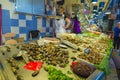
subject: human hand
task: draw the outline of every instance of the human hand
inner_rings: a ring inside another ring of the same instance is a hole
[[[64,25],[64,29],[67,29],[66,25],[65,27]]]

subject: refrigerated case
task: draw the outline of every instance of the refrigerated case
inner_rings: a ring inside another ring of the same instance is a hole
[[[48,78],[48,73],[42,68],[41,67],[40,74],[36,75],[38,76],[32,77],[32,75],[33,71],[28,70],[24,69],[25,63],[23,60],[17,60],[17,63],[16,63],[19,67],[19,69],[15,75],[13,72],[12,73],[10,62],[9,64],[7,60],[10,56],[11,57],[16,54],[18,54],[20,50],[16,48],[16,45],[7,45],[7,46],[6,48],[6,44],[5,46],[1,46],[0,49],[0,65],[1,63],[0,69],[1,71],[0,72],[3,72],[0,74],[4,74],[0,76],[4,76],[5,77],[1,80],[18,80],[17,77],[17,76],[21,76],[24,78],[20,80],[44,80],[42,79],[46,80],[50,80]],[[95,72],[88,77],[87,80],[105,80],[105,73],[103,71],[99,70],[95,70]],[[66,68],[54,67],[58,69],[59,69],[63,72],[67,72],[69,70],[70,66],[70,63]],[[76,55],[72,53],[73,49],[69,48],[68,47],[68,51],[69,51],[71,56]],[[10,47],[10,52],[7,52],[6,49],[7,47]],[[75,74],[74,77],[76,77]]]

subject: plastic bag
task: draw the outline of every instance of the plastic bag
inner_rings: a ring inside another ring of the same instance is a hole
[[[43,62],[30,62],[23,67],[26,69],[36,71],[36,70],[40,70],[42,66]]]

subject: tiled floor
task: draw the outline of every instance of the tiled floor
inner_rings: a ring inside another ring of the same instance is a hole
[[[109,76],[107,76],[107,80],[120,80],[120,55],[119,57],[118,52],[113,52],[112,55],[112,57],[110,61],[111,72]]]
[[[110,74],[107,76],[107,80],[119,80],[117,74],[116,68],[114,63],[111,57],[110,64],[110,69],[111,67]]]

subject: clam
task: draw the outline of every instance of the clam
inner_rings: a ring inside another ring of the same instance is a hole
[[[64,63],[62,63],[58,65],[62,68],[66,67],[66,64]]]
[[[23,76],[19,75],[17,76],[17,80],[24,80]]]
[[[15,74],[17,74],[17,69],[14,68],[16,67],[11,67],[12,72]]]

